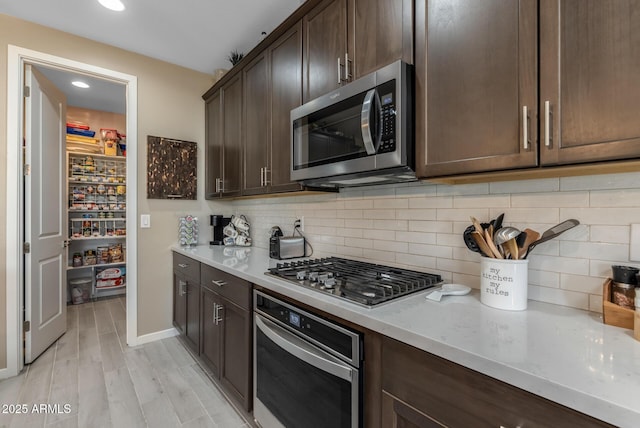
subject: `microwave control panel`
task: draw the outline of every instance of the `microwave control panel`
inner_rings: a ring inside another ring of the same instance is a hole
[[[393,91],[387,93],[383,93],[380,98],[381,105],[380,130],[380,141],[377,153],[381,154],[382,153],[394,152],[396,149],[396,106]],[[380,90],[389,84],[385,84],[378,88]]]

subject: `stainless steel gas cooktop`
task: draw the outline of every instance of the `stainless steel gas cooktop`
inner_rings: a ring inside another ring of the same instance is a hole
[[[407,295],[442,284],[441,275],[420,272],[399,268],[333,257],[328,258],[312,259],[292,262],[278,263],[275,268],[270,268],[266,274],[278,277],[287,280],[296,284],[348,300],[367,307],[371,307]]]

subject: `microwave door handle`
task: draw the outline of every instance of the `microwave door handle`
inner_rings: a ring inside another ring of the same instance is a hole
[[[267,319],[257,314],[254,319],[257,328],[279,347],[290,354],[325,372],[350,382],[352,382],[353,369],[346,365],[340,364],[331,357],[308,344],[303,340],[289,332]]]
[[[373,90],[368,91],[365,97],[362,105],[361,118],[361,128],[362,136],[365,148],[368,155],[374,155],[376,152],[372,135],[371,122],[370,115],[371,117],[371,111],[374,106],[374,97],[376,93],[376,89],[371,89]]]

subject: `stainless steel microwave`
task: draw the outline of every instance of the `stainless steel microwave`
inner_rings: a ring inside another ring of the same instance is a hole
[[[291,161],[291,179],[312,187],[343,187],[390,183],[417,180],[413,168],[414,151],[413,136],[413,71],[411,66],[401,61],[397,61],[301,106],[291,111],[292,140]]]

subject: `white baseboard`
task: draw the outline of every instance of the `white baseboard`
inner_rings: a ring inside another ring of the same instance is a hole
[[[4,369],[0,369],[0,379],[5,379],[16,376],[18,374],[14,372],[16,371],[11,370],[8,368],[2,368]]]
[[[137,345],[141,345],[155,341],[176,336],[180,333],[174,328],[169,329],[152,333],[140,336],[138,336],[137,341]]]

